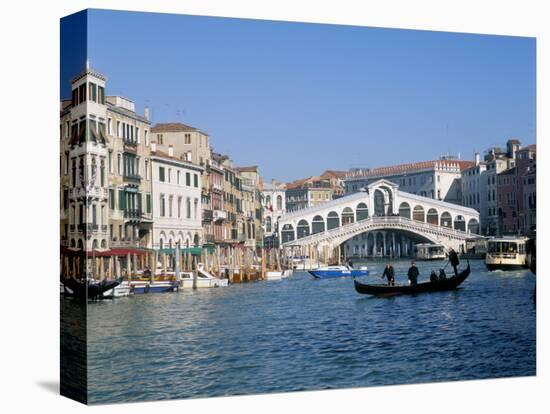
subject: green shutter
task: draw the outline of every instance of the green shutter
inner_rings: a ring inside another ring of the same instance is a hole
[[[196,174],[194,174],[194,187],[198,188],[198,175]]]
[[[164,167],[159,167],[159,181],[164,182],[165,180],[165,174]]]
[[[142,194],[138,192],[137,195],[137,208],[140,213],[141,213],[142,209]]]
[[[151,213],[151,196],[150,194],[146,194],[146,203],[147,213]]]
[[[188,171],[186,174],[186,184],[187,186],[191,186],[190,174]]]
[[[109,189],[109,203],[110,209],[114,210],[115,208],[115,192],[113,189]]]
[[[122,210],[126,210],[126,198],[125,191],[123,190],[119,190],[119,209]]]

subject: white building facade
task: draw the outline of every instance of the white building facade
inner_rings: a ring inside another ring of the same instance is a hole
[[[277,234],[278,228],[278,220],[286,212],[286,190],[284,184],[270,183],[264,183],[262,192],[263,206],[263,219],[264,235],[267,239]]]
[[[370,169],[359,169],[351,170],[345,177],[345,194],[355,193],[366,187],[371,183],[381,179],[388,180],[399,185],[401,190],[409,193],[442,201],[458,204],[462,204],[461,171],[474,165],[474,161],[468,161],[452,159],[442,159],[438,160],[422,162]]]
[[[174,248],[178,242],[181,247],[201,246],[203,237],[202,230],[201,181],[202,167],[173,157],[173,150],[169,149],[169,153],[158,152],[153,143],[151,159],[153,230],[153,235],[152,239],[153,249]]]

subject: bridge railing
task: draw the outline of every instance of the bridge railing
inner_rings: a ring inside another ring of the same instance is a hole
[[[426,222],[422,222],[400,216],[372,216],[366,219],[327,230],[300,238],[286,243],[293,244],[306,244],[313,241],[318,238],[323,238],[337,235],[342,232],[348,233],[354,231],[354,229],[368,226],[386,224],[401,224],[413,228],[414,230],[440,234],[449,237],[464,239],[471,237],[471,233],[447,227]]]

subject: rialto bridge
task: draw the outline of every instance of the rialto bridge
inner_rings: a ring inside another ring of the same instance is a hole
[[[319,254],[323,251],[333,251],[345,242],[346,256],[409,255],[412,251],[414,243],[426,242],[444,245],[448,249],[453,248],[460,252],[466,239],[474,237],[479,231],[479,213],[473,209],[401,191],[398,185],[386,180],[380,180],[369,185],[362,191],[309,208],[285,214],[278,220],[279,239],[283,247],[297,246],[302,248],[311,249]]]

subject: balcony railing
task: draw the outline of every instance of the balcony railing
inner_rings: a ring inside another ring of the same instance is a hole
[[[136,174],[127,174],[125,173],[123,177],[125,181],[133,182],[138,183],[140,182],[142,178],[140,175]]]
[[[124,218],[129,218],[134,219],[141,218],[141,210],[135,209],[127,209],[129,210],[124,210]]]
[[[99,227],[97,224],[89,223],[81,223],[77,226],[79,232],[90,233],[94,231],[97,231]]]
[[[102,187],[96,186],[91,188],[87,190],[83,187],[79,187],[71,188],[69,194],[70,198],[88,198],[90,197],[102,199],[108,199],[108,190]]]
[[[204,209],[202,213],[202,220],[205,221],[212,221],[213,217],[213,211],[209,209]]]

